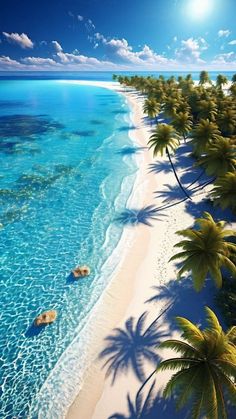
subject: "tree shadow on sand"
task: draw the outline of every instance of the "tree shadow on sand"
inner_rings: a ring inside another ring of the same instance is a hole
[[[192,281],[189,275],[189,277],[178,280],[176,279],[169,281],[167,285],[153,286],[154,294],[145,303],[153,303],[157,305],[157,308],[159,302],[165,300],[170,307],[163,314],[163,321],[168,323],[168,327],[169,331],[179,331],[178,327],[174,320],[176,316],[186,317],[192,322],[206,326],[205,305],[209,306],[214,311],[215,311],[220,320],[223,320],[215,304],[215,295],[217,291],[212,280],[208,279],[202,291],[198,292],[194,290]],[[173,305],[169,303],[173,301]]]
[[[149,173],[155,173],[157,174],[161,172],[166,173],[166,174],[171,172],[172,170],[171,166],[170,166],[169,162],[166,162],[160,161],[158,162],[157,162],[149,164]]]
[[[160,396],[162,395],[156,393],[155,388],[156,380],[154,380],[150,386],[146,396],[143,395],[143,385],[141,386],[136,395],[133,402],[128,392],[127,397],[127,403],[128,409],[127,414],[118,413],[118,412],[109,417],[109,419],[159,419],[157,418],[164,419],[187,419],[186,413],[182,409],[181,412],[176,412],[173,398],[167,400]]]
[[[107,358],[102,368],[107,368],[106,376],[112,376],[112,384],[114,383],[117,377],[118,373],[126,373],[130,367],[136,376],[140,381],[144,381],[146,377],[144,371],[144,359],[155,366],[159,360],[156,350],[157,345],[160,343],[161,339],[165,337],[166,333],[161,330],[157,327],[157,321],[159,317],[154,320],[146,329],[145,324],[147,316],[147,312],[144,312],[138,319],[136,323],[133,317],[128,318],[123,329],[119,328],[115,328],[112,334],[106,337],[105,340],[107,344],[105,349],[100,353],[99,358],[102,359]]]
[[[198,218],[202,216],[203,212],[206,211],[210,213],[216,221],[223,220],[227,220],[231,222],[235,221],[235,217],[230,209],[223,210],[218,206],[213,206],[213,204],[210,200],[210,199],[205,198],[207,199],[202,200],[201,203],[196,203],[188,201],[186,204],[186,211],[194,216],[194,218]]]
[[[171,201],[177,201],[182,199],[186,196],[185,195],[178,185],[174,185],[164,184],[164,188],[165,187],[168,189],[161,191],[155,191],[154,193],[156,196],[156,198],[161,198],[163,199],[163,203],[167,203]]]
[[[152,226],[151,221],[156,220],[162,215],[159,212],[157,217],[157,209],[155,206],[151,205],[150,206],[144,207],[140,209],[125,209],[120,215],[116,217],[115,221],[119,223],[119,224],[126,225],[135,226],[139,224],[143,224],[151,227]]]

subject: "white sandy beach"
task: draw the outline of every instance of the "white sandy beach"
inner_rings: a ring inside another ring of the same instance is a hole
[[[152,228],[141,223],[135,226],[125,227],[125,232],[121,240],[126,251],[121,253],[120,262],[114,276],[96,308],[95,320],[90,330],[93,340],[88,351],[87,357],[90,361],[90,365],[85,374],[83,387],[72,404],[67,414],[67,419],[106,419],[118,412],[127,415],[127,392],[133,401],[141,383],[136,377],[131,369],[126,373],[120,373],[112,386],[111,377],[105,378],[105,371],[102,367],[103,362],[98,359],[98,355],[105,347],[104,338],[110,334],[115,327],[124,327],[126,321],[129,317],[133,317],[137,320],[143,312],[147,311],[146,327],[174,301],[174,296],[169,285],[176,277],[177,267],[168,261],[174,253],[173,245],[178,241],[175,232],[192,224],[194,220],[194,214],[186,211],[186,201],[160,212],[157,220],[151,220]],[[149,173],[150,169],[149,165],[154,163],[152,152],[147,149],[138,153],[139,170],[133,191],[139,203],[139,209],[149,205],[162,206],[165,199],[172,201],[168,194],[172,190],[167,186],[178,188],[172,171],[168,169],[168,162],[166,158],[158,157],[155,162],[162,164],[162,169],[157,173]],[[129,132],[131,137],[139,146],[146,147],[150,134],[151,127],[143,117],[142,107],[143,99],[134,92],[123,91],[132,109],[132,123],[136,128]],[[167,335],[160,340],[172,337],[178,333],[172,328],[173,318],[164,316],[157,324],[160,331]],[[95,85],[116,90],[120,92],[121,88],[117,83],[80,81],[74,83]],[[148,304],[144,302],[158,292],[152,289],[153,286],[160,286],[165,292],[164,297],[156,303]],[[157,393],[162,389],[170,374],[166,373],[158,373],[156,388]],[[147,362],[143,365],[148,375],[154,370],[155,366]],[[179,175],[185,174],[185,168],[180,164],[178,170]],[[169,352],[156,350],[164,358],[169,356]],[[201,199],[203,190],[200,195],[193,198],[193,205]],[[161,194],[158,198],[153,192],[157,191]],[[184,316],[185,312],[177,313]]]

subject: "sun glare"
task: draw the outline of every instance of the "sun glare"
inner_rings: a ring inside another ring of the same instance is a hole
[[[189,15],[193,18],[194,18],[198,19],[203,18],[208,15],[212,8],[212,0],[189,0],[187,6],[188,15]]]

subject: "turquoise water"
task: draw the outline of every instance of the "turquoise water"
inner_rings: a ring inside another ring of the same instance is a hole
[[[74,72],[66,71],[62,72],[58,71],[54,72],[46,71],[41,72],[35,71],[26,71],[28,72],[20,71],[13,72],[7,71],[0,71],[0,79],[2,78],[11,80],[12,79],[57,79],[86,80],[90,80],[111,81],[113,73],[130,76],[136,75],[143,76],[151,76],[158,77],[162,74],[166,79],[174,75],[175,77],[182,76],[184,77],[191,72],[193,80],[199,80],[200,71],[188,71],[120,71],[85,71],[87,72],[80,71]],[[231,80],[236,71],[225,71],[219,70],[217,71],[208,71],[209,75],[212,81],[216,80],[218,74],[223,74],[230,80]]]
[[[99,87],[81,86],[60,81],[2,80],[0,84],[0,237],[0,252],[1,256],[0,283],[1,292],[0,323],[1,400],[0,413],[1,418],[26,418],[31,409],[37,417],[37,394],[72,341],[80,335],[86,319],[108,282],[112,272],[103,272],[102,267],[117,245],[122,233],[122,227],[115,222],[116,214],[123,210],[130,195],[137,168],[135,158],[124,150],[132,145],[128,135],[130,123],[129,109],[123,97],[114,92]],[[57,309],[58,319],[50,326],[40,330],[33,327],[32,322],[39,313],[48,309]],[[78,281],[72,281],[69,275],[71,269],[78,263],[91,266],[92,276]],[[110,268],[115,267],[115,260]]]

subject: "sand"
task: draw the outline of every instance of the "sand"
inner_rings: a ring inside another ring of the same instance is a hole
[[[120,262],[108,287],[95,308],[94,323],[91,327],[90,334],[94,336],[88,351],[88,357],[90,364],[85,374],[82,388],[67,412],[67,419],[105,419],[117,412],[127,415],[127,392],[133,401],[141,383],[131,369],[124,373],[119,374],[112,386],[111,377],[105,377],[106,370],[101,368],[104,361],[98,360],[98,355],[107,346],[103,339],[110,334],[115,327],[123,328],[128,318],[135,317],[135,323],[142,313],[147,312],[145,327],[151,324],[154,319],[168,308],[170,304],[174,306],[176,297],[170,285],[175,280],[177,271],[176,264],[168,262],[170,258],[174,253],[173,245],[178,241],[175,231],[191,226],[194,220],[194,212],[186,211],[186,201],[160,212],[157,220],[151,221],[152,226],[148,226],[141,223],[134,226],[125,227],[125,231],[121,240]],[[151,151],[147,149],[143,149],[137,154],[139,169],[130,202],[137,201],[140,209],[149,205],[154,205],[158,207],[164,204],[183,197],[177,185],[167,159],[159,157],[154,160]],[[132,109],[132,123],[137,128],[130,130],[130,135],[136,144],[146,148],[152,127],[142,113],[143,98],[132,91],[124,91],[117,83],[101,82],[79,82],[74,83],[95,85],[115,90],[125,95]],[[173,318],[164,314],[156,324],[160,333],[160,341],[178,335],[177,329],[173,327]],[[161,391],[171,374],[167,372],[157,374],[156,392]],[[157,303],[147,304],[147,300],[159,291],[152,288],[159,285],[162,297]],[[155,365],[145,361],[143,365],[147,376],[155,369]],[[187,176],[183,163],[179,159],[178,166],[178,174]],[[150,173],[150,165],[156,162],[159,166],[159,173]],[[157,349],[157,353],[164,358],[168,357],[172,352]],[[193,198],[193,205],[202,199],[203,190]],[[194,292],[190,291],[191,298],[194,298]],[[181,306],[176,306],[176,311],[180,310]],[[171,314],[173,309],[169,309]]]

